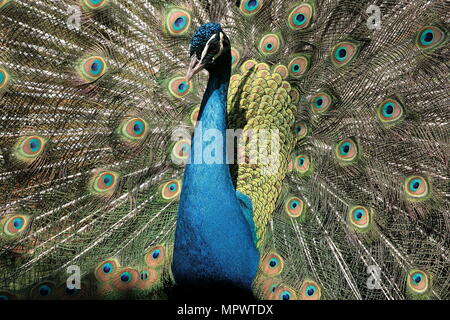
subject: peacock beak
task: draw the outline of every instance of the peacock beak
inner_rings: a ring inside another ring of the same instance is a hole
[[[189,68],[186,75],[186,81],[189,82],[195,74],[199,73],[204,68],[205,64],[202,64],[200,60],[197,58],[196,54],[193,54],[191,58],[191,62],[190,63]]]

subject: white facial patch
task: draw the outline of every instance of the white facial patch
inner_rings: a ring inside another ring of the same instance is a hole
[[[203,60],[207,53],[209,49],[211,41],[215,38],[217,34],[214,34],[208,41],[205,46],[200,59],[200,62],[203,63]],[[223,50],[223,34],[224,33],[220,32],[220,49],[217,54],[213,57],[212,61],[213,61],[221,55]]]

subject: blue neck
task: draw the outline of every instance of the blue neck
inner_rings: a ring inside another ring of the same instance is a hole
[[[259,260],[259,255],[255,247],[253,239],[253,228],[244,215],[233,185],[228,165],[226,161],[226,142],[227,114],[226,105],[230,72],[229,67],[218,72],[211,73],[207,88],[202,103],[199,116],[199,122],[194,132],[194,137],[191,148],[190,163],[186,166],[180,200],[174,249],[174,254],[172,270],[177,284],[184,285],[206,285],[214,283],[224,283],[249,289],[256,274]],[[214,158],[217,163],[207,163],[205,156],[211,153],[215,148]],[[211,139],[206,136],[212,128],[215,139]]]

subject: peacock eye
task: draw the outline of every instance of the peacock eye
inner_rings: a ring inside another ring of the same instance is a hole
[[[357,157],[359,153],[358,144],[352,139],[350,137],[339,142],[336,147],[336,151],[335,151],[337,159],[342,162],[349,163],[354,161]]]
[[[306,288],[305,292],[307,296],[313,296],[316,291],[316,290],[315,286],[311,285],[310,285]]]
[[[299,55],[291,60],[288,66],[288,68],[290,76],[295,77],[295,78],[300,77],[305,74],[309,67],[309,60],[308,56],[304,55]]]
[[[43,286],[40,286],[38,290],[40,295],[46,297],[50,295],[51,295],[52,291],[52,290],[49,286],[45,285],[41,285]]]
[[[109,273],[113,272],[114,268],[112,264],[110,263],[106,263],[102,266],[101,270],[102,268],[102,270],[105,274],[109,274]]]
[[[353,60],[356,56],[359,51],[359,47],[361,46],[355,42],[346,41],[338,44],[333,47],[331,56],[333,64],[338,67],[341,67],[347,64]]]
[[[94,194],[103,195],[101,194],[111,193],[116,188],[119,175],[116,173],[112,171],[106,171],[101,173],[100,173],[93,176],[92,181],[92,190]]]
[[[0,226],[3,226],[3,231],[4,235],[8,238],[15,238],[23,234],[27,229],[29,225],[30,221],[30,217],[26,215],[8,215],[4,217],[4,218],[0,220]],[[2,232],[0,230],[0,237],[2,236]]]
[[[427,291],[429,287],[429,280],[428,276],[424,271],[420,270],[411,270],[408,275],[408,287],[415,293],[419,293],[419,294],[423,293]]]
[[[103,7],[107,4],[109,0],[83,0],[83,2],[86,7],[87,8],[92,10],[97,9],[99,9]]]
[[[308,134],[308,128],[307,124],[303,121],[298,121],[294,126],[294,131],[296,135],[298,140],[305,138]]]
[[[319,92],[311,98],[310,103],[311,110],[315,113],[322,113],[328,110],[330,107],[332,103],[332,98],[328,93],[324,92]]]
[[[348,213],[348,221],[350,222],[350,226],[355,230],[358,231],[362,231],[367,230],[371,222],[371,212],[368,208],[361,206],[351,207]]]
[[[255,14],[260,11],[264,3],[264,0],[242,0],[239,8],[242,13],[246,16],[251,16]]]
[[[159,245],[150,249],[146,255],[145,256],[145,260],[148,266],[152,267],[156,267],[162,265],[164,261],[164,247],[160,245]]]
[[[125,120],[121,123],[120,128],[120,133],[122,138],[129,141],[136,141],[140,140],[145,137],[148,131],[148,126],[145,120],[141,118],[134,118],[126,120]]]
[[[295,158],[294,163],[294,167],[296,171],[297,172],[301,175],[305,175],[309,173],[311,170],[311,161],[309,156],[307,155],[299,155]]]
[[[122,268],[113,278],[113,284],[115,288],[121,291],[129,290],[133,288],[136,284],[139,279],[139,275],[137,271],[135,269],[129,268]]]
[[[9,78],[8,72],[4,69],[0,68],[0,89],[4,88],[8,84]]]
[[[301,300],[316,300],[320,299],[321,295],[321,291],[319,286],[316,282],[307,280],[309,281],[304,281],[301,287],[300,292],[300,296]]]
[[[314,10],[312,6],[311,5],[307,3],[303,3],[294,8],[290,13],[288,19],[288,24],[291,29],[295,30],[299,30],[307,28],[310,25]]]
[[[404,114],[403,108],[399,101],[395,99],[387,99],[380,104],[377,109],[377,114],[378,118],[382,123],[386,125],[390,125],[395,123],[399,121],[403,116],[403,112]]]
[[[149,275],[148,272],[144,271],[142,272],[141,272],[140,276],[141,280],[145,281],[149,279]]]
[[[183,140],[178,141],[173,145],[172,152],[172,159],[175,160],[180,161],[180,163],[184,164],[187,160],[189,156],[191,147],[191,141],[183,139]],[[174,188],[172,185],[172,189]]]
[[[260,53],[264,56],[269,56],[274,54],[278,52],[280,48],[281,44],[281,39],[279,35],[275,33],[270,33],[262,37],[259,43],[259,49]]]
[[[115,273],[119,265],[117,261],[115,260],[111,259],[103,262],[98,265],[95,272],[95,276],[98,281],[103,282],[110,280]]]
[[[270,276],[278,275],[282,272],[284,265],[282,258],[276,253],[271,253],[263,260],[262,264],[262,268],[265,273]]]
[[[161,255],[161,251],[159,250],[155,250],[151,253],[153,254],[151,255],[153,259],[158,259],[160,256]]]
[[[199,115],[200,111],[200,107],[195,107],[191,113],[190,118],[191,123],[194,127],[195,126],[198,120]]]
[[[162,187],[161,193],[164,200],[172,200],[178,197],[180,193],[181,189],[181,182],[178,180],[172,180],[165,183]]]
[[[294,300],[296,299],[296,295],[294,290],[291,288],[287,286],[283,285],[279,285],[275,290],[274,295],[276,300]]]
[[[404,187],[407,194],[410,198],[417,199],[423,199],[427,197],[429,193],[429,184],[427,180],[423,177],[421,176],[409,176],[405,181],[405,187]]]
[[[121,282],[128,283],[132,280],[132,276],[130,272],[122,272],[119,277]]]
[[[38,158],[43,152],[46,144],[46,141],[42,137],[38,136],[31,136],[29,137],[24,137],[20,138],[16,144],[15,151],[15,155],[17,159],[26,162],[31,162]]]
[[[107,65],[105,61],[102,57],[98,56],[93,56],[83,60],[78,70],[81,77],[85,82],[92,82],[102,77],[106,73],[107,69]]]
[[[182,98],[184,97],[191,92],[191,87],[190,83],[188,83],[184,77],[179,76],[170,80],[168,89],[171,95],[176,98]]]
[[[291,217],[293,218],[297,218],[301,216],[304,212],[305,206],[303,200],[297,197],[291,197],[286,200],[285,209],[286,213]]]
[[[280,300],[290,300],[291,298],[291,293],[285,290],[286,291],[282,291],[280,295]]]
[[[426,26],[421,29],[418,33],[416,43],[419,48],[424,49],[431,49],[436,47],[444,42],[446,38],[446,34],[444,31],[437,27],[433,26]]]
[[[189,30],[191,23],[191,16],[189,12],[180,8],[174,8],[167,13],[166,12],[165,19],[165,28],[166,32],[172,36],[181,36],[186,34]]]
[[[33,288],[31,294],[33,298],[38,299],[46,299],[51,298],[55,289],[54,283],[46,282],[40,284]]]

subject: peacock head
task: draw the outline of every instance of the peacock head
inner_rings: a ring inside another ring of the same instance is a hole
[[[186,77],[187,81],[191,80],[192,77],[205,68],[209,73],[231,66],[231,46],[228,38],[223,31],[220,24],[214,23],[207,23],[199,27],[194,34],[190,44],[190,55],[191,59],[188,71]]]

